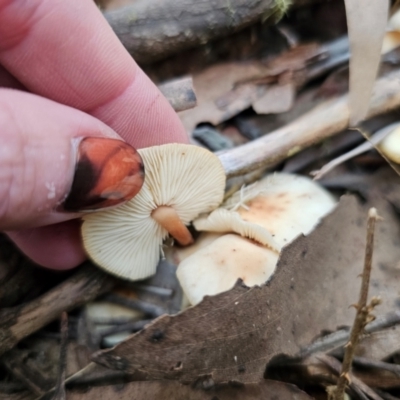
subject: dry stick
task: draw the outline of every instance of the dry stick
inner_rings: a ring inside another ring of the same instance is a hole
[[[114,285],[115,281],[112,277],[102,272],[101,270],[90,265],[87,265],[80,268],[80,270],[56,287],[34,300],[26,304],[19,306],[0,310],[0,355],[15,346],[19,341],[42,328],[44,326],[58,318],[63,311],[68,311],[87,303],[102,294],[111,290]]]
[[[350,336],[350,339],[346,346],[341,372],[339,376],[336,389],[334,395],[334,400],[343,400],[346,386],[346,384],[350,381],[349,376],[350,371],[357,344],[364,328],[371,316],[370,314],[372,310],[380,301],[376,298],[372,298],[370,305],[367,305],[368,293],[372,264],[374,238],[375,226],[376,222],[379,217],[375,208],[371,208],[368,213],[367,234],[366,249],[365,253],[364,268],[362,276],[362,281],[359,300],[358,304],[355,306],[357,310]]]
[[[302,359],[315,353],[322,352],[330,352],[346,344],[350,337],[350,332],[346,330],[339,330],[323,337],[317,340],[300,351],[299,355]],[[400,323],[400,311],[396,311],[378,317],[366,327],[365,332],[367,334],[379,331],[383,329],[389,328]]]
[[[382,398],[373,390],[360,379],[354,376],[351,376],[351,380],[350,385],[351,387],[362,399],[367,398],[374,400],[382,400]],[[324,354],[316,354],[315,357],[330,368],[335,372],[339,374],[341,370],[341,363],[335,358],[331,356]],[[334,391],[333,387],[327,394],[331,397]]]
[[[78,371],[77,372],[66,379],[64,379],[64,386],[74,380],[77,379],[86,373],[89,373],[93,371],[97,366],[98,365],[93,362],[91,362],[88,364],[83,368]],[[56,386],[50,389],[45,393],[36,398],[35,400],[44,400],[49,399],[49,397],[53,392],[54,394],[51,398],[51,400],[55,399],[57,388],[57,384]]]
[[[183,111],[195,107],[197,102],[196,96],[193,87],[193,82],[191,77],[187,77],[185,78],[177,79],[164,84],[157,86],[161,92],[166,98],[171,105],[173,109],[177,112]]]
[[[68,339],[68,316],[66,312],[63,312],[61,316],[61,328],[60,330],[61,334],[60,353],[59,366],[58,377],[55,392],[53,396],[52,395],[52,400],[66,400],[65,384],[65,380],[67,359]]]
[[[334,135],[347,128],[349,120],[348,95],[336,99],[326,101],[293,122],[258,139],[236,148],[217,153],[223,165],[228,178],[239,175],[243,175],[249,172],[278,163],[306,148]],[[376,82],[369,110],[368,117],[372,117],[392,110],[400,106],[400,70],[396,70],[385,77],[381,78]]]
[[[363,357],[354,357],[353,360],[353,365],[357,365],[369,368],[374,368],[383,370],[388,371],[394,374],[399,377],[400,377],[400,365],[381,361],[378,361],[371,359]]]
[[[290,2],[274,0],[204,0],[200,2],[196,0],[178,0],[170,1],[148,0],[135,3],[117,10],[104,13],[105,17],[126,49],[131,53],[138,63],[151,63],[182,51],[208,42],[209,40],[227,36],[243,28],[259,21],[267,15],[273,14],[279,10],[279,6],[285,6]]]

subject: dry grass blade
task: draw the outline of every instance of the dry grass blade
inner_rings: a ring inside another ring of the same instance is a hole
[[[379,1],[373,0],[365,0],[361,3],[357,0],[345,0],[348,29],[349,33],[351,54],[350,65],[350,125],[354,126],[366,117],[368,109],[373,86],[377,75],[381,53],[382,44],[388,18],[389,6],[389,0],[383,0]]]
[[[333,396],[334,400],[343,400],[346,386],[350,381],[350,375],[351,367],[357,344],[364,328],[371,318],[371,312],[374,307],[381,302],[376,298],[372,298],[370,305],[367,305],[368,292],[372,266],[373,249],[375,229],[375,225],[379,217],[375,208],[371,208],[368,215],[367,238],[365,258],[359,302],[356,306],[357,312],[351,332],[350,339],[346,345],[346,349],[340,375],[338,379],[337,386]]]
[[[341,164],[363,153],[373,149],[373,147],[377,149],[377,145],[389,134],[400,124],[396,122],[396,123],[390,125],[383,128],[370,137],[365,142],[348,152],[343,154],[324,165],[321,169],[316,171],[312,171],[311,174],[314,178],[316,180],[320,179],[329,172]]]

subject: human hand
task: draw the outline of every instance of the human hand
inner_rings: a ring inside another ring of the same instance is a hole
[[[128,145],[104,138],[121,139],[136,148],[172,142],[186,142],[187,138],[181,123],[166,100],[125,50],[92,0],[0,0],[0,230],[5,230],[23,252],[36,262],[44,266],[56,269],[69,269],[81,263],[85,258],[79,235],[79,217],[84,209],[110,205],[107,201],[98,203],[98,180],[93,183],[80,175],[74,179],[75,166],[82,160],[84,138],[101,138],[86,140],[90,160],[88,165],[91,169],[101,164],[102,184],[115,159],[121,164],[126,155],[137,166],[134,150]],[[134,168],[121,174],[112,188],[106,179],[106,187],[109,191],[128,177],[134,185],[140,180],[140,170]],[[83,197],[70,192],[72,185],[78,185],[87,195]],[[103,147],[103,154],[93,163],[93,148]],[[126,197],[133,195],[133,190],[122,190]],[[106,154],[119,153],[108,162]],[[67,208],[64,200],[72,197]],[[69,212],[56,211],[64,206]]]

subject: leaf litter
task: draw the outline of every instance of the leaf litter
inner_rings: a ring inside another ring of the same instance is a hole
[[[145,319],[115,320],[109,329],[110,317],[103,323],[109,336],[96,336],[93,324],[81,309],[69,319],[72,325],[67,354],[67,376],[77,378],[66,382],[66,399],[160,398],[227,399],[279,398],[308,399],[308,395],[284,381],[291,381],[291,368],[298,368],[293,383],[302,388],[305,382],[315,382],[324,388],[336,381],[344,351],[344,339],[326,354],[313,354],[312,345],[338,334],[347,335],[356,311],[348,307],[357,300],[365,246],[366,211],[373,205],[384,220],[377,225],[370,296],[380,296],[383,303],[376,308],[377,330],[361,337],[353,365],[352,398],[381,398],[379,389],[392,389],[399,386],[398,368],[398,319],[389,324],[379,322],[399,312],[399,291],[396,286],[400,273],[399,177],[387,167],[375,173],[365,172],[373,165],[371,156],[364,164],[356,158],[340,166],[340,171],[332,171],[321,182],[333,191],[354,193],[342,197],[336,209],[308,236],[301,236],[283,249],[275,274],[265,285],[249,288],[239,281],[230,291],[206,298],[198,305],[179,312],[183,299],[170,265],[163,261],[166,272],[134,287],[120,281],[103,283],[108,278],[89,269],[67,278],[66,282],[40,297],[44,302],[31,299],[45,291],[41,276],[21,285],[19,275],[12,271],[0,277],[0,297],[9,308],[2,310],[8,319],[0,323],[0,336],[11,342],[13,348],[0,359],[0,374],[7,378],[0,381],[0,399],[22,400],[54,398],[53,389],[57,378],[63,388],[64,366],[57,372],[59,345],[51,326],[43,327],[60,314],[48,300],[63,296],[62,307],[70,309],[79,306],[66,291],[69,286],[85,288],[93,278],[97,283],[86,296],[87,301],[112,290],[104,299],[135,310]],[[306,44],[289,25],[279,30],[296,39],[276,57],[218,63],[195,74],[194,81],[199,107],[179,113],[188,132],[205,122],[215,126],[214,136],[220,141],[224,132],[231,132],[238,144],[257,136],[249,133],[243,136],[238,121],[254,119],[260,127],[257,137],[284,125],[304,106],[304,94],[309,93],[307,108],[325,98],[335,97],[347,89],[346,68],[337,71],[349,58],[347,41],[341,39],[323,44]],[[352,54],[350,72],[350,102],[351,122],[355,123],[365,118],[379,62],[379,56],[387,18],[387,7],[369,0],[361,11],[353,0],[346,0]],[[398,77],[386,79],[379,95],[379,111],[372,101],[373,115],[398,107],[398,100],[393,94],[385,95]],[[131,336],[110,350],[102,350],[112,331]],[[318,146],[309,148],[312,160],[298,168],[304,173],[319,165]],[[331,132],[336,133],[347,127],[347,104],[343,104],[342,112]],[[385,35],[384,47],[391,49],[396,46],[396,24],[392,22],[391,36]],[[264,379],[281,362],[285,372],[279,378],[282,382]],[[44,307],[51,313],[51,318],[41,318],[34,310]],[[318,87],[313,80],[326,76],[332,68],[334,74]],[[398,57],[391,52],[387,59],[397,69]],[[100,387],[79,387],[85,384],[108,385]],[[294,132],[299,125],[296,120],[289,128]],[[27,325],[33,315],[35,324],[33,328]],[[88,355],[95,350],[91,358],[98,364],[90,363]],[[278,161],[289,159],[286,152]],[[118,290],[111,288],[116,283],[120,285]],[[385,391],[382,398],[391,398]],[[345,32],[338,30],[336,38]],[[313,112],[320,119],[317,108]]]
[[[334,331],[340,326],[351,324],[354,311],[347,307],[355,301],[354,286],[362,269],[362,256],[365,244],[365,224],[366,206],[361,204],[353,197],[343,197],[335,211],[329,216],[309,236],[300,238],[283,249],[275,274],[265,286],[248,288],[239,283],[230,291],[213,297],[206,298],[198,305],[175,316],[162,316],[139,333],[112,349],[99,352],[93,355],[93,360],[110,368],[131,372],[138,370],[145,372],[152,379],[178,379],[183,382],[193,382],[203,376],[212,379],[216,384],[237,380],[241,382],[255,382],[262,379],[266,364],[274,357],[280,354],[295,356],[322,331]],[[384,220],[378,228],[374,264],[379,267],[373,270],[371,285],[371,295],[382,296],[383,303],[379,309],[380,314],[395,308],[399,293],[393,276],[400,256],[400,227],[399,222],[391,206],[382,199],[374,203]],[[320,302],[325,297],[329,302]]]

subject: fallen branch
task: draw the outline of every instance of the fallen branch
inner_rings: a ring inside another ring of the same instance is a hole
[[[196,106],[196,97],[195,93],[193,89],[193,85],[192,78],[188,77],[187,78],[177,79],[164,84],[158,86],[159,89],[166,98],[176,112],[187,110],[192,108]]]
[[[351,377],[351,381],[350,385],[351,387],[361,399],[384,400],[380,396],[360,379],[352,375]],[[335,358],[325,354],[318,354],[314,357],[326,365],[332,370],[338,374],[340,373],[341,369],[341,363]],[[334,389],[331,387],[328,391],[328,395],[331,395]]]
[[[313,354],[321,352],[330,352],[340,347],[344,346],[350,337],[350,331],[344,330],[339,330],[323,337],[317,340],[310,345],[302,349],[299,354],[300,358],[305,358]],[[365,328],[365,333],[368,334],[389,328],[400,323],[400,311],[395,311],[395,312],[384,315],[378,317]]]
[[[170,55],[175,54],[183,50],[203,44],[210,40],[229,35],[268,16],[278,12],[283,13],[290,2],[271,0],[232,0],[228,2],[224,0],[180,0],[160,2],[156,0],[149,0],[145,1],[138,1],[127,7],[104,13],[105,17],[125,47],[139,63],[150,63],[165,58]]]
[[[218,154],[228,177],[242,175],[260,168],[271,166],[286,159],[302,150],[336,134],[348,127],[349,121],[348,95],[336,99],[326,101],[301,117],[291,123],[260,138],[236,148],[220,152]],[[400,105],[400,69],[384,77],[379,79],[375,85],[368,115],[369,118],[391,111]]]
[[[38,298],[24,305],[0,310],[0,354],[12,349],[19,341],[42,328],[49,323],[58,318],[63,311],[69,311],[86,303],[100,295],[110,290],[114,284],[114,279],[97,268],[89,265],[83,267],[77,272],[62,283]]]
[[[360,337],[367,323],[371,321],[371,312],[375,306],[380,303],[380,299],[376,298],[373,298],[368,306],[367,304],[369,285],[372,267],[373,248],[374,240],[375,226],[376,222],[379,218],[375,208],[371,208],[368,213],[367,236],[366,249],[359,302],[355,307],[357,311],[351,333],[349,342],[345,345],[345,352],[340,374],[338,380],[336,388],[332,397],[336,400],[343,400],[346,386],[350,381],[350,375],[352,363],[356,348]]]

